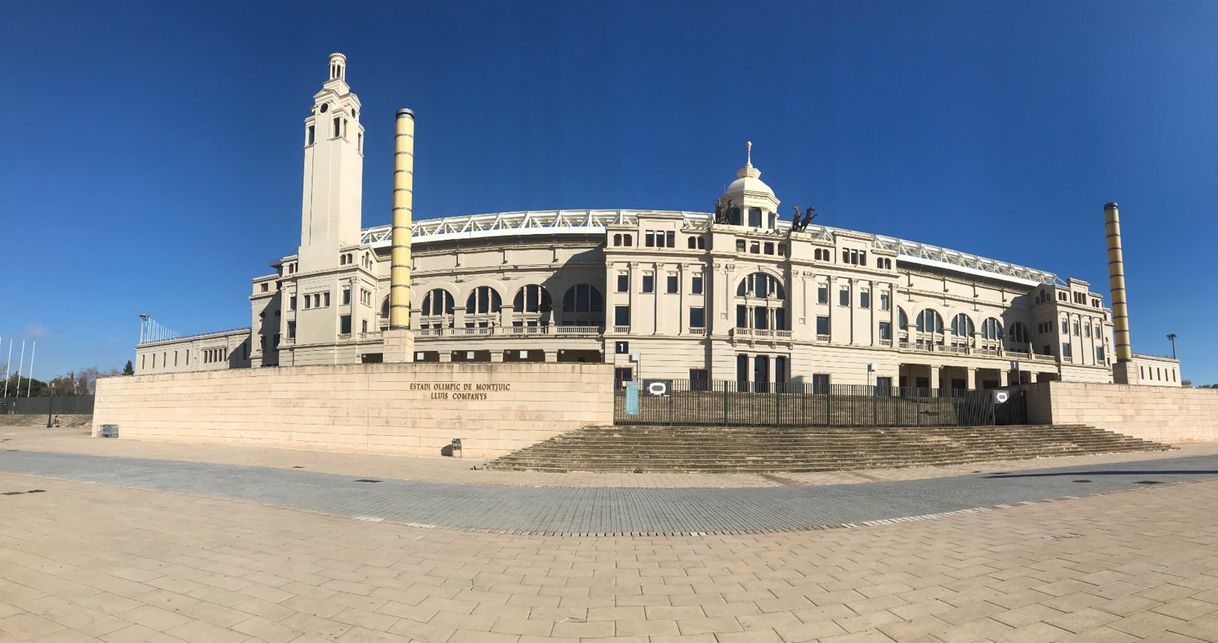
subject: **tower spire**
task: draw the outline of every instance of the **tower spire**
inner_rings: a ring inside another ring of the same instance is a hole
[[[752,167],[751,158],[751,153],[752,141],[746,141],[746,167]]]

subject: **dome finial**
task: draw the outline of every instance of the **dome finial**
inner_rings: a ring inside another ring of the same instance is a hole
[[[752,167],[751,160],[751,153],[752,141],[746,141],[746,167]]]

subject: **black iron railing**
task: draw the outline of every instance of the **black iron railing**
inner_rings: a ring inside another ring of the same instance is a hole
[[[615,391],[614,422],[621,424],[821,426],[977,426],[1026,423],[1026,405],[1022,390],[1008,390],[1007,402],[998,402],[992,390],[929,389],[858,385],[781,384],[739,384],[728,381],[673,380],[646,380],[640,384],[636,404],[630,400],[626,388],[620,385]]]

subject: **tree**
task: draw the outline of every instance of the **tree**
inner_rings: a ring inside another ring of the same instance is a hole
[[[121,374],[125,376],[129,376],[134,375],[134,370],[132,361],[128,360],[125,364],[122,370]]]

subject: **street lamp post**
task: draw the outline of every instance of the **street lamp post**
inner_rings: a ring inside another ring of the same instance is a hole
[[[1171,343],[1172,349],[1172,358],[1177,359],[1175,340],[1176,340],[1177,336],[1175,333],[1168,333],[1167,337]]]

